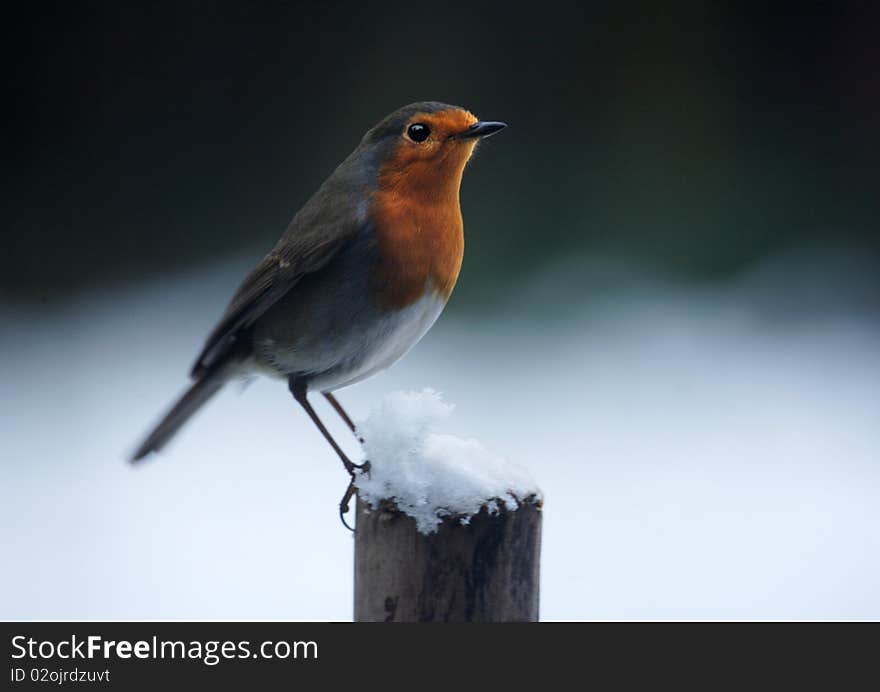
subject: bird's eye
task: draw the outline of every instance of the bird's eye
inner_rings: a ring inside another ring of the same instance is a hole
[[[430,136],[430,129],[427,125],[420,123],[416,123],[409,126],[407,133],[408,137],[413,141],[419,143],[423,142]]]

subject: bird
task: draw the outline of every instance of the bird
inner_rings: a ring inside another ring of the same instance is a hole
[[[340,506],[341,515],[347,510],[356,472],[369,466],[351,462],[309,403],[308,393],[321,393],[356,436],[356,426],[332,392],[372,376],[394,364],[422,338],[444,309],[456,284],[463,259],[464,239],[459,194],[463,172],[479,141],[507,127],[500,121],[482,121],[464,108],[430,100],[400,107],[366,132],[353,152],[339,165],[295,215],[274,247],[246,276],[204,344],[190,371],[191,383],[130,457],[134,463],[163,448],[188,420],[229,381],[264,374],[287,381],[289,391],[340,458],[352,481]]]

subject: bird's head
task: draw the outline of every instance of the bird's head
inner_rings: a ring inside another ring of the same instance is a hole
[[[422,193],[458,192],[463,171],[478,142],[506,127],[505,123],[494,121],[481,121],[470,112],[462,108],[438,102],[420,102],[403,107],[388,116],[366,134],[362,144],[382,151],[378,173],[383,185],[395,187],[405,185]]]

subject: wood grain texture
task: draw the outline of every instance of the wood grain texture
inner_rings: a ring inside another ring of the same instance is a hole
[[[445,520],[436,533],[427,536],[417,532],[414,520],[388,505],[370,511],[358,500],[355,539],[355,622],[535,622],[539,615],[539,583],[542,513],[540,504],[525,500],[517,510],[490,514],[484,509],[465,525],[451,519]]]

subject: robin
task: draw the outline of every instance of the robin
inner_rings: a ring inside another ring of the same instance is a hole
[[[422,338],[446,305],[457,279],[463,256],[463,225],[458,194],[463,171],[479,140],[504,129],[505,123],[480,120],[463,108],[436,102],[420,102],[398,109],[367,132],[359,144],[296,214],[275,247],[242,282],[191,369],[191,385],[134,453],[133,462],[161,449],[184,423],[231,379],[262,372],[286,379],[291,393],[336,452],[352,479],[363,466],[352,462],[330,434],[307,399],[309,391],[321,392],[355,435],[355,426],[332,392],[362,380],[392,365]],[[344,514],[353,489],[351,483],[339,510]]]

